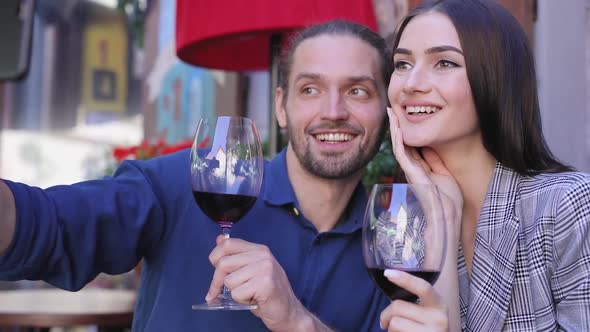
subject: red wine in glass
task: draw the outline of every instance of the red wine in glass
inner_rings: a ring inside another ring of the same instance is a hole
[[[222,227],[227,227],[238,222],[250,209],[258,198],[256,196],[233,194],[217,193],[197,191],[193,191],[193,195],[196,202],[204,213],[210,218]]]
[[[418,298],[416,295],[390,282],[384,275],[385,268],[366,268],[376,284],[392,301],[398,299],[410,302],[415,302]],[[437,280],[440,273],[439,271],[417,270],[410,269],[394,268],[397,270],[403,271],[428,282],[432,285]]]
[[[246,118],[231,116],[221,116],[214,119],[200,119],[191,150],[190,169],[192,192],[196,203],[209,219],[217,223],[220,227],[225,239],[229,238],[232,225],[240,221],[243,216],[252,208],[259,194],[263,178],[264,162],[260,140],[254,121]],[[191,306],[197,310],[249,310],[257,308],[256,304],[245,304],[239,303],[232,299],[229,291],[223,286],[223,292],[216,298],[206,303]],[[201,219],[194,222],[206,222]]]
[[[368,271],[376,285],[392,300],[402,300],[412,302],[418,300],[417,296],[389,281],[384,275],[385,269],[393,269],[405,272],[433,284],[438,278],[444,262],[446,247],[446,223],[440,194],[435,185],[393,183],[395,184],[377,184],[373,186],[364,217],[362,231],[362,237],[363,257]]]

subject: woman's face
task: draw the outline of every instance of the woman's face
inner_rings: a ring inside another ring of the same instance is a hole
[[[429,146],[435,148],[463,143],[470,144],[477,142],[481,143],[481,136],[470,86],[467,75],[465,61],[457,32],[451,20],[442,13],[430,12],[415,17],[408,23],[402,34],[398,45],[393,54],[394,70],[390,80],[388,96],[393,109],[399,120],[402,129],[405,145],[417,147]]]

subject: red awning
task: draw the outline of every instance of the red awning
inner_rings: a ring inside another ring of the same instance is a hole
[[[309,25],[339,18],[354,21],[368,26],[376,31],[376,22],[371,0],[215,0],[211,1],[195,0],[177,0],[176,21],[176,45],[178,57],[186,63],[208,68],[239,71],[246,70],[257,70],[270,68],[270,37],[274,34],[285,34]]]

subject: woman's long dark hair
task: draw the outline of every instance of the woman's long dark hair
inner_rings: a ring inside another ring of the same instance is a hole
[[[468,79],[470,84],[481,130],[484,147],[501,163],[523,175],[532,175],[544,172],[560,172],[573,170],[572,168],[558,161],[549,149],[543,136],[541,122],[533,55],[524,31],[518,22],[505,8],[491,0],[439,0],[425,2],[410,13],[402,20],[393,37],[393,50],[397,48],[402,33],[407,25],[414,17],[427,12],[439,12],[449,17],[457,31],[464,54]]]

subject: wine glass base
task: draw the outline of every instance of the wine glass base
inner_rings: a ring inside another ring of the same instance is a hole
[[[259,307],[255,304],[245,304],[239,303],[231,299],[216,298],[212,300],[205,303],[193,305],[192,308],[194,310],[249,310],[256,309]]]

